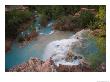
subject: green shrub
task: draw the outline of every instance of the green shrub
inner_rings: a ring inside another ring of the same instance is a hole
[[[99,21],[95,21],[93,22],[89,21],[91,22],[87,25],[87,29],[88,28],[93,30],[99,28]]]
[[[80,17],[81,27],[85,27],[84,28],[88,26],[90,23],[90,22],[94,23],[95,21],[95,16],[92,12],[88,11],[83,11],[82,13],[81,11]]]
[[[75,17],[71,15],[67,16],[64,16],[59,19],[57,19],[56,23],[54,25],[54,29],[66,31],[72,31],[76,28],[80,28],[81,26],[81,24],[79,20],[79,17]]]
[[[92,69],[93,67],[94,71],[99,71],[97,70],[102,63],[105,63],[105,56],[98,53],[96,54],[92,55],[94,54],[92,54],[88,56],[88,59],[91,65],[90,65]]]
[[[100,6],[99,9],[97,16],[98,22],[99,20],[99,26],[98,24],[99,28],[104,29],[105,29],[106,25],[106,7],[104,6]]]
[[[72,17],[71,23],[74,25],[72,26],[74,30],[76,28],[81,28],[81,24],[80,19],[79,17]]]
[[[96,28],[105,30],[106,26],[106,10],[105,6],[99,6],[99,9],[98,9],[96,17],[95,16],[95,21],[90,22],[87,26],[89,28],[94,29],[98,29]]]
[[[68,29],[66,30],[74,30],[76,28],[83,28],[88,27],[89,28],[93,28],[93,25],[98,25],[96,24],[95,23],[95,15],[88,11],[83,11],[85,12],[82,12],[80,16],[74,16],[70,15],[68,16],[64,16],[57,20],[62,22],[58,22],[60,23],[64,23],[60,25],[64,25],[63,26],[62,30],[63,29],[67,28],[64,26],[68,26]],[[59,24],[58,23],[58,25],[59,25]],[[91,25],[91,26],[90,27],[90,25]]]

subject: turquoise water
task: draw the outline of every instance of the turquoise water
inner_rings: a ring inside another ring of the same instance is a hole
[[[21,48],[19,44],[20,43],[18,43],[15,41],[14,41],[10,51],[7,52],[5,56],[5,69],[8,69],[12,67],[27,61],[28,60],[32,57],[36,57],[40,59],[43,59],[43,55],[45,48],[47,45],[48,44],[53,41],[56,40],[60,40],[66,38],[68,38],[74,34],[72,32],[68,32],[58,31],[50,35],[49,33],[52,31],[51,26],[52,21],[50,22],[49,23],[46,27],[41,27],[38,22],[39,21],[34,21],[32,25],[30,26],[33,27],[33,25],[40,34],[41,32],[41,35],[40,35],[34,40],[29,43],[25,46]],[[28,29],[24,32],[22,33],[24,34],[28,33],[27,34],[30,32],[30,28]]]
[[[83,42],[83,44],[86,46],[81,47],[83,48],[77,49],[76,47],[77,51],[86,56],[87,55],[92,55],[93,53],[93,55],[98,52],[99,49],[98,48],[95,40],[91,38],[90,40],[89,38]]]
[[[68,38],[74,34],[70,32],[66,32],[58,31],[50,35],[39,35],[39,37],[35,40],[31,41],[30,43],[25,46],[21,48],[20,48],[19,44],[15,41],[12,46],[12,49],[8,52],[6,53],[5,58],[5,65],[6,69],[8,69],[14,66],[22,63],[27,61],[28,60],[32,57],[36,57],[42,59],[43,61],[43,57],[44,51],[47,45],[48,44],[53,41],[58,40],[64,39],[65,37],[65,39]],[[88,44],[88,40],[87,43],[84,43],[89,45],[87,47],[83,48],[82,49],[82,50],[78,48],[76,48],[76,51],[79,53],[87,55],[91,53],[94,54],[92,53],[97,53],[98,49],[97,50],[96,43],[94,41],[90,41],[89,44]]]
[[[52,25],[54,22],[54,20],[49,21],[47,25],[47,26],[44,27],[40,25],[39,19],[40,20],[38,16],[33,22],[28,29],[23,32],[22,32],[18,35],[23,35],[24,37],[25,34],[29,35],[27,34],[31,33],[32,29],[36,29],[36,32],[40,32],[38,33],[41,34],[48,35],[52,30]]]
[[[47,44],[48,43],[50,42],[45,43],[42,36],[44,36],[45,39],[45,35],[47,35],[52,31],[51,26],[53,25],[48,25],[50,24],[54,21],[50,21],[49,24],[45,27],[41,27],[39,23],[39,18],[36,18],[37,20],[35,20],[29,28],[25,31],[20,34],[21,35],[25,36],[24,35],[29,33],[31,32],[31,28],[36,28],[36,31],[40,33],[43,33],[43,35],[39,35],[39,40],[34,40],[29,43],[25,46],[21,48],[20,47],[19,43],[18,43],[15,41],[14,41],[10,51],[7,52],[5,56],[5,65],[6,69],[8,69],[14,66],[22,63],[30,59],[30,57],[37,57],[41,59],[42,59],[42,55],[44,50],[44,48]]]
[[[14,66],[22,63],[28,60],[32,57],[36,57],[42,59],[43,59],[43,57],[44,51],[47,45],[48,44],[53,41],[58,40],[59,40],[70,37],[72,34],[73,36],[73,33],[67,32],[56,32],[56,33],[49,35],[39,35],[37,39],[32,41],[28,44],[22,48],[20,48],[19,44],[16,42],[13,43],[12,48],[11,50],[6,53],[5,58],[5,68],[8,69]]]
[[[37,30],[40,34],[36,39],[27,44],[23,47],[20,47],[19,43],[18,43],[15,41],[14,41],[10,51],[7,52],[5,56],[5,69],[8,69],[12,67],[27,61],[32,57],[36,57],[43,60],[43,57],[44,51],[48,43],[49,44],[51,42],[56,40],[67,39],[74,34],[73,32],[69,32],[57,31],[52,34],[48,34],[52,31],[52,25],[50,25],[54,22],[52,21],[50,21],[48,25],[45,27],[41,27],[38,21],[34,21],[32,25],[30,26],[36,28],[36,32]],[[76,49],[77,52],[82,53],[87,55],[87,54],[91,53],[95,53],[99,50],[96,47],[96,45],[94,41],[86,41],[84,42],[88,42],[90,43],[86,43],[84,44],[89,44],[88,47],[81,49],[83,50],[79,49]],[[30,32],[30,28],[28,29],[23,33],[26,34],[24,33],[28,33]]]
[[[41,59],[42,59],[41,53],[42,55],[43,53],[43,49],[38,50],[40,51],[36,50],[36,48],[33,48],[33,45],[37,43],[36,41],[32,41],[31,43],[22,48],[19,47],[18,43],[14,42],[12,46],[12,49],[8,52],[6,53],[5,62],[6,69],[7,69],[15,65],[20,64],[23,62],[24,62],[30,58],[31,57],[36,57],[36,56]]]

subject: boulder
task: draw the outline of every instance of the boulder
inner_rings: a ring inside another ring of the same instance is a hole
[[[94,9],[82,8],[81,7],[80,12],[87,11],[91,12],[92,14],[96,14],[96,10]]]
[[[61,72],[92,72],[94,70],[89,66],[91,65],[85,64],[81,65],[83,64],[75,65],[65,65],[59,64],[59,65],[56,69],[56,71]]]
[[[46,62],[42,64],[42,72],[52,72],[57,71],[55,69],[55,65],[53,61],[50,59],[49,59],[45,61]]]
[[[5,52],[8,52],[11,48],[13,40],[11,39],[6,39],[5,42]]]
[[[81,65],[75,65],[71,66],[67,65],[62,65],[60,64],[58,68],[57,66],[57,71],[60,72],[81,72],[82,70],[80,66]]]
[[[101,63],[97,69],[99,72],[106,72],[106,65],[103,61],[103,63]]]
[[[34,30],[27,36],[26,40],[29,41],[33,40],[34,38],[38,36],[38,33]]]
[[[70,48],[67,53],[67,55],[65,59],[68,63],[69,62],[73,61],[73,59],[74,55],[72,50]]]

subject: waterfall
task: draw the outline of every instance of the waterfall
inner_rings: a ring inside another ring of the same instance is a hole
[[[90,31],[88,30],[80,30],[82,31],[78,32],[74,35],[68,39],[57,40],[52,42],[48,44],[45,50],[44,55],[44,60],[49,59],[51,57],[55,63],[57,65],[61,64],[66,65],[76,65],[80,64],[80,61],[78,59],[74,59],[74,57],[79,56],[81,56],[81,54],[79,54],[76,52],[76,48],[77,48],[81,49],[79,48],[83,47],[83,40],[85,39],[84,34],[88,33]],[[73,51],[70,53],[74,54],[73,57],[72,61],[70,62],[71,61],[66,61],[67,54],[71,51]]]

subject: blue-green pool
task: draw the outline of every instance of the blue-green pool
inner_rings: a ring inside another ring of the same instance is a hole
[[[74,34],[71,32],[67,32],[59,31],[55,32],[52,34],[50,34],[52,30],[51,27],[51,22],[46,26],[48,27],[42,28],[39,30],[40,35],[34,40],[30,42],[30,43],[23,47],[21,49],[19,45],[15,40],[13,43],[11,50],[6,53],[5,58],[5,69],[8,69],[12,67],[27,61],[28,60],[32,57],[36,57],[42,59],[43,59],[43,55],[45,48],[47,45],[48,44],[53,41],[56,40],[60,40],[66,38],[64,39],[68,38]],[[34,25],[37,29],[39,25],[34,22]]]
[[[51,42],[56,40],[67,39],[75,33],[71,32],[66,32],[60,31],[56,31],[52,34],[50,34],[52,30],[52,22],[48,22],[50,23],[45,27],[41,27],[43,28],[38,29],[40,26],[38,22],[39,21],[34,21],[32,25],[32,27],[33,25],[40,34],[36,39],[30,42],[23,47],[20,47],[19,44],[20,43],[18,43],[15,41],[14,41],[10,51],[8,51],[5,55],[5,69],[8,69],[12,67],[27,61],[28,60],[32,57],[36,57],[43,60],[43,57],[44,51],[47,45]],[[90,45],[83,50],[84,49],[80,50],[82,49],[76,49],[76,51],[84,54],[95,53],[97,53],[95,52],[99,50],[96,47],[96,45],[94,41],[90,41],[89,44]],[[25,31],[28,32],[29,32],[29,30]]]

